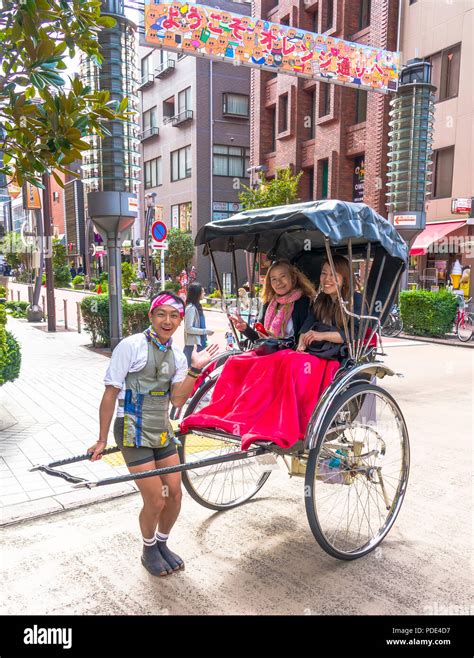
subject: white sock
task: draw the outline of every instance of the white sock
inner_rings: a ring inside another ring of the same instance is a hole
[[[154,537],[150,539],[148,539],[144,537],[142,537],[144,546],[150,547],[156,544],[156,537]]]
[[[167,534],[161,533],[157,531],[156,534],[156,541],[161,542],[166,542],[169,536],[169,534]]]

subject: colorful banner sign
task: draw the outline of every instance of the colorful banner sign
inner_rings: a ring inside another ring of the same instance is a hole
[[[28,210],[39,209],[42,207],[41,200],[40,188],[37,187],[28,182],[26,182],[23,187],[23,207]]]
[[[400,68],[400,53],[387,51],[358,43],[348,42],[340,39],[221,10],[211,7],[183,2],[145,5],[145,34],[142,45],[231,62],[235,65],[244,65],[353,87],[386,93],[397,91]]]

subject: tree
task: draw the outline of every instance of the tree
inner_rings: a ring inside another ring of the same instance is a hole
[[[53,241],[52,256],[52,262],[54,277],[54,287],[68,287],[72,279],[68,263],[67,250],[66,246],[58,239],[54,237]]]
[[[22,262],[26,266],[27,261],[26,258],[26,248],[19,233],[11,231],[12,232],[7,232],[0,242],[0,254],[4,255],[7,263],[12,269],[17,269]]]
[[[126,98],[119,104],[111,101],[108,91],[93,91],[77,78],[68,78],[63,74],[66,68],[65,57],[74,57],[80,50],[99,66],[102,60],[99,50],[98,31],[115,26],[114,18],[100,15],[100,0],[0,0],[0,124],[3,128],[0,135],[0,173],[14,177],[20,186],[27,180],[41,187],[37,177],[50,170],[59,184],[64,186],[54,170],[69,174],[68,165],[81,157],[81,152],[90,148],[89,144],[81,138],[92,133],[107,134],[103,121],[127,118]],[[67,80],[70,88],[66,89]]]
[[[180,274],[182,270],[188,267],[195,253],[194,243],[191,235],[182,231],[177,228],[172,228],[168,231],[167,238],[169,244],[165,259],[165,270],[175,278]],[[155,258],[158,265],[160,262],[160,257],[158,254],[159,250],[156,250]]]
[[[278,169],[274,179],[268,180],[265,176],[264,172],[259,172],[259,184],[257,188],[253,189],[243,185],[244,191],[240,193],[239,198],[245,210],[291,204],[299,200],[298,195],[298,186],[303,172],[294,175],[290,167],[282,169]]]

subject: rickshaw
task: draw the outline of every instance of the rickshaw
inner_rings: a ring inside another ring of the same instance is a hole
[[[78,482],[75,486],[88,487],[172,472],[182,471],[184,488],[196,502],[212,510],[227,510],[246,503],[258,493],[270,476],[277,458],[282,457],[290,476],[304,479],[304,501],[309,524],[316,541],[329,555],[342,560],[353,560],[372,552],[390,531],[400,510],[406,492],[409,470],[409,442],[406,424],[397,402],[376,380],[396,374],[379,359],[383,354],[381,328],[392,308],[407,261],[407,246],[392,225],[367,205],[334,200],[324,200],[241,212],[229,218],[208,223],[198,231],[195,242],[210,257],[225,311],[229,309],[214,258],[216,252],[231,253],[235,290],[238,284],[236,251],[243,250],[254,255],[250,285],[251,304],[254,293],[257,255],[264,252],[269,260],[287,258],[318,285],[321,262],[327,258],[334,273],[333,255],[340,254],[348,258],[352,272],[359,266],[363,315],[356,316],[353,307],[354,292],[352,278],[349,302],[344,302],[338,289],[338,302],[343,310],[344,331],[347,338],[347,353],[332,381],[318,399],[302,440],[285,450],[270,441],[256,441],[246,450],[241,449],[241,437],[210,427],[188,428],[187,434],[178,433],[180,465],[96,482]],[[182,409],[173,410],[172,418],[178,421],[200,410],[209,403],[213,389],[229,358],[255,346],[243,343],[230,322],[238,348],[221,353],[204,370],[187,405]],[[57,466],[80,459],[86,456],[39,467],[50,472]]]

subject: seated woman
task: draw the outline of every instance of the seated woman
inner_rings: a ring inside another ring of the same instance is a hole
[[[344,331],[343,312],[338,301],[337,286],[339,287],[342,300],[346,302],[349,300],[351,271],[349,262],[344,256],[334,255],[333,260],[336,276],[335,280],[331,266],[328,260],[324,260],[320,276],[320,289],[301,330],[297,351],[307,351],[323,358],[341,360],[346,351],[341,347],[347,343],[347,338]],[[361,315],[362,301],[362,295],[357,291],[358,285],[353,277],[353,314]],[[358,318],[354,318],[354,333],[357,338],[359,327]],[[348,328],[351,322],[350,316],[346,316]],[[334,344],[332,349],[328,343]]]
[[[180,430],[185,431],[191,427],[212,427],[242,436],[242,449],[247,449],[252,442],[260,440],[271,441],[286,449],[304,437],[311,416],[322,393],[332,381],[342,358],[340,349],[346,340],[342,325],[342,314],[337,301],[337,288],[329,263],[324,263],[320,278],[320,292],[305,320],[297,329],[298,341],[298,352],[288,349],[264,356],[258,356],[252,351],[229,358],[216,382],[210,404],[184,420]],[[344,257],[334,256],[334,263],[337,279],[343,300],[348,301],[350,288],[350,269],[348,261]],[[321,340],[334,344],[334,350],[326,350],[327,359],[306,352],[316,346]],[[360,306],[360,294],[356,293],[359,301],[354,300],[354,313]]]
[[[271,337],[282,338],[294,337],[297,341],[300,331],[308,315],[311,300],[315,297],[316,291],[307,277],[287,260],[280,259],[274,262],[268,270],[263,287],[261,298],[263,305],[258,322],[262,322],[265,329]],[[262,337],[257,331],[250,326],[238,315],[230,318],[236,329],[249,339],[255,341]]]

